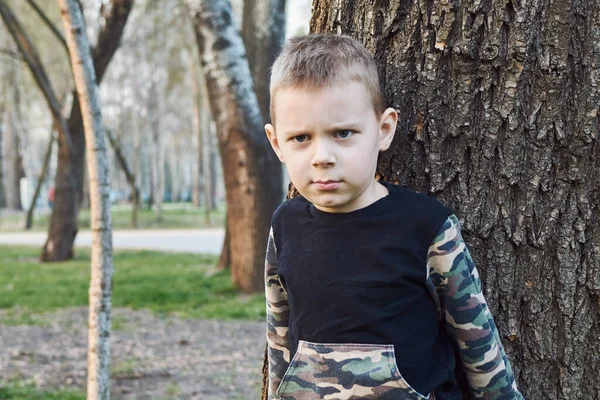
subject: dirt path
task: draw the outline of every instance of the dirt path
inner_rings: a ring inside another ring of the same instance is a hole
[[[161,318],[147,311],[134,311],[126,309],[115,309],[113,313],[113,330],[111,338],[112,366],[111,399],[157,399],[252,400],[259,399],[265,324],[261,322],[183,320],[175,317]],[[82,307],[62,310],[43,316],[44,326],[3,326],[2,321],[6,313],[0,310],[0,385],[13,378],[21,380],[33,380],[39,388],[51,388],[63,386],[74,386],[84,389],[86,380],[87,308]]]

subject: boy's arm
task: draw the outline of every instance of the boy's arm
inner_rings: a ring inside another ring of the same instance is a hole
[[[441,316],[446,322],[447,331],[458,345],[463,369],[467,377],[472,395],[476,398],[504,400],[524,399],[517,388],[509,361],[502,346],[497,329],[482,293],[479,275],[460,232],[460,224],[454,213],[445,222],[434,238],[427,255],[428,284],[437,303]]]
[[[273,230],[271,229],[268,241],[265,266],[265,289],[267,313],[267,330],[266,334],[267,338],[268,354],[268,399],[275,399],[275,393],[288,367],[290,360],[289,340],[288,331],[288,314],[289,308],[287,294],[282,285],[276,270],[277,258],[277,252],[273,236]]]

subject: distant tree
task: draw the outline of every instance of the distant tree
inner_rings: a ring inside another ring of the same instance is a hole
[[[233,283],[246,292],[262,291],[263,286],[264,255],[271,215],[281,199],[281,180],[272,179],[273,171],[269,169],[272,151],[264,134],[263,122],[242,40],[234,24],[231,6],[227,0],[209,1],[186,1],[191,12],[204,74],[210,98],[211,108],[217,127],[217,135],[222,156],[227,202],[227,227],[229,238]]]
[[[84,127],[90,184],[92,244],[91,255],[91,280],[89,292],[88,371],[87,400],[110,399],[110,325],[113,265],[112,260],[112,239],[109,173],[105,132],[92,57],[81,10],[76,0],[57,0],[60,9],[67,41],[79,104]]]
[[[43,261],[57,261],[71,259],[73,255],[73,245],[78,229],[78,214],[83,195],[85,147],[85,138],[79,98],[75,94],[68,123],[68,130],[71,136],[73,148],[71,152],[66,152],[59,146],[59,151],[55,185],[55,202],[50,222],[48,237],[43,249],[41,257]],[[119,46],[123,31],[133,5],[134,0],[112,0],[102,3],[103,17],[104,22],[98,34],[97,44],[92,51],[97,84],[100,84],[110,62]]]

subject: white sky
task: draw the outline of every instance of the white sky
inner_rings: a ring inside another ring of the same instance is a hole
[[[287,0],[286,7],[287,22],[286,29],[286,37],[289,37],[297,33],[301,30],[304,33],[308,33],[308,29],[312,5],[312,0]]]

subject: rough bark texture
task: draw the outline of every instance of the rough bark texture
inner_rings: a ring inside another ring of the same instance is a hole
[[[380,158],[379,172],[383,179],[404,184],[435,197],[453,208],[462,221],[465,236],[482,276],[484,290],[516,374],[517,381],[527,399],[600,399],[600,174],[599,116],[600,92],[600,0],[540,0],[525,2],[512,0],[426,1],[314,0],[311,31],[349,34],[364,43],[376,58],[388,103],[399,111],[399,125],[392,148]]]
[[[85,149],[85,137],[79,101],[75,93],[68,124],[68,128],[72,141],[72,150],[70,154],[59,147],[55,186],[56,190],[55,201],[50,223],[48,239],[42,250],[42,261],[59,261],[73,258],[73,245],[78,228],[77,223],[79,209],[83,196],[83,192]],[[92,54],[97,84],[100,83],[109,63],[119,46],[123,31],[133,5],[134,0],[112,0],[108,8],[104,26],[100,31],[96,47],[92,50]]]
[[[246,292],[263,291],[264,256],[271,215],[280,200],[280,182],[272,179],[272,173],[268,168],[271,151],[263,129],[263,123],[255,93],[242,40],[234,24],[230,2],[226,0],[210,1],[187,0],[188,5],[192,13],[194,28],[197,39],[213,115],[216,122],[218,139],[223,165],[227,203],[227,227],[230,239],[232,279],[236,286]]]
[[[90,46],[85,31],[82,13],[76,0],[58,0],[69,50],[74,79],[81,109],[85,135],[90,185],[92,243],[91,254],[91,279],[89,293],[88,342],[88,365],[87,400],[108,400],[110,396],[110,323],[113,267],[112,260],[112,234],[109,193],[110,189],[108,160],[104,128],[100,103],[100,98],[93,65]]]

